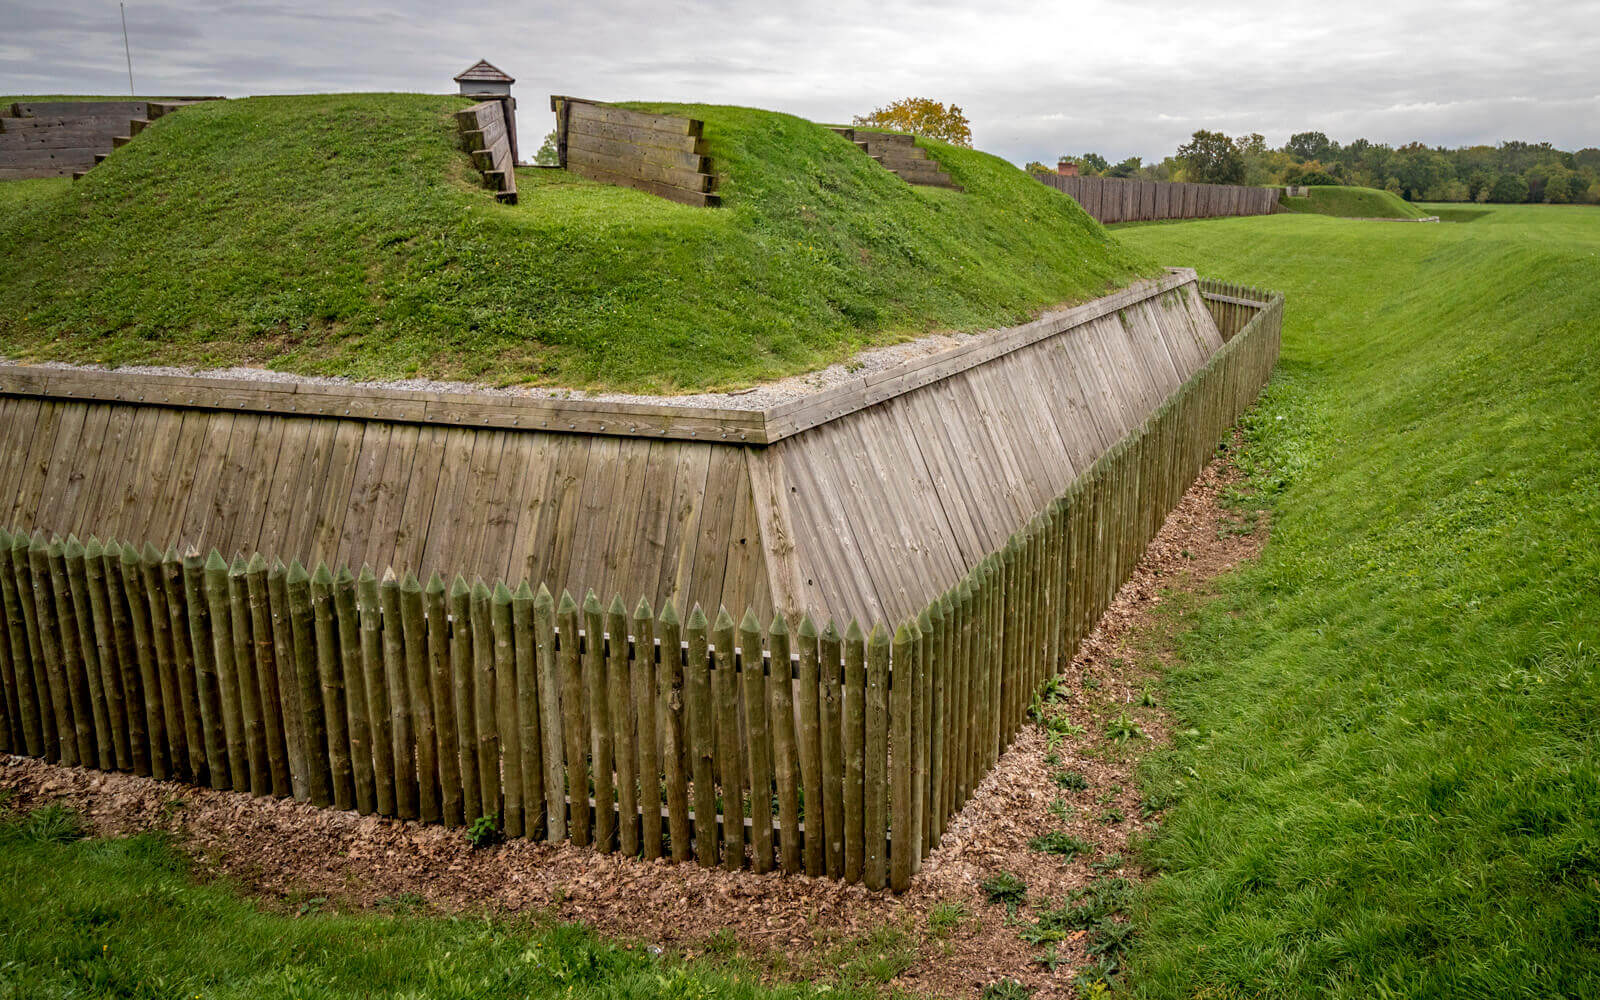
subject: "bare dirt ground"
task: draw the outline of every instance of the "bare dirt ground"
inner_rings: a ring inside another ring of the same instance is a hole
[[[1257,554],[1267,533],[1263,520],[1242,521],[1219,498],[1236,477],[1230,466],[1218,461],[1207,468],[1165,523],[1132,576],[1063,676],[1065,694],[1046,712],[1064,714],[1084,731],[1051,749],[1040,725],[1027,726],[949,829],[906,893],[898,896],[801,876],[759,875],[622,859],[573,847],[516,841],[482,851],[469,848],[461,831],[316,808],[306,804],[53,765],[25,758],[0,758],[0,787],[13,791],[19,809],[59,800],[79,809],[102,836],[166,830],[193,857],[201,877],[222,877],[278,906],[315,898],[344,909],[381,908],[401,899],[435,912],[529,913],[585,923],[599,931],[688,956],[735,954],[772,977],[832,979],[851,959],[874,966],[868,977],[918,995],[973,997],[1001,978],[1016,979],[1040,998],[1072,997],[1074,972],[1089,962],[1081,935],[1058,946],[1053,967],[1035,961],[1041,949],[1022,941],[1003,907],[987,902],[979,883],[1005,870],[1025,879],[1030,899],[1058,899],[1102,874],[1138,879],[1141,873],[1128,858],[1129,841],[1159,815],[1144,813],[1134,779],[1139,757],[1166,740],[1169,719],[1147,691],[1159,683],[1154,661],[1162,656],[1154,610],[1171,593],[1204,594],[1213,578]],[[1031,837],[1060,829],[1088,841],[1094,850],[1069,862],[1028,848]],[[1105,733],[1106,720],[1125,710],[1144,734],[1120,743]],[[1082,772],[1089,786],[1079,792],[1061,788],[1053,778],[1063,768]]]

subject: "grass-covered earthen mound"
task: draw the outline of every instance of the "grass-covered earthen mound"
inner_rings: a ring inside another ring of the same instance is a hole
[[[1017,322],[1043,307],[1095,297],[1155,268],[1114,241],[1073,202],[994,156],[919,140],[966,192],[910,187],[820,125],[786,115],[724,106],[638,106],[699,117],[721,181],[722,209],[696,209],[549,170],[519,170],[519,205],[497,205],[458,146],[451,113],[469,103],[457,97],[374,94],[254,98],[197,106],[163,118],[80,181],[11,182],[0,189],[0,354],[16,358],[115,363],[254,364],[292,371],[380,379],[418,376],[657,391],[731,387],[822,367],[865,347],[939,330],[969,330]]]
[[[1314,186],[1307,189],[1307,197],[1281,198],[1280,211],[1316,214],[1353,218],[1414,219],[1426,217],[1429,213],[1389,191],[1363,187],[1345,186]]]

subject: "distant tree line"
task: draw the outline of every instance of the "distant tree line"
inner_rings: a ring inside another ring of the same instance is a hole
[[[1147,165],[1135,156],[1114,164],[1095,152],[1061,158],[1075,162],[1083,175],[1254,185],[1351,185],[1386,189],[1409,200],[1457,202],[1600,204],[1600,148],[1589,147],[1570,153],[1548,144],[1514,141],[1449,149],[1415,142],[1395,147],[1361,138],[1343,145],[1318,131],[1296,133],[1280,148],[1269,148],[1260,133],[1231,137],[1217,131],[1199,130],[1171,156]],[[1034,161],[1027,169],[1053,174],[1055,168]]]

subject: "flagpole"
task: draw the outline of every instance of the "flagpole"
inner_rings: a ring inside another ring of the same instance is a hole
[[[119,9],[121,13],[122,28],[130,91],[130,97],[136,96],[131,65],[131,51],[129,47],[126,23],[125,3],[119,2]]]

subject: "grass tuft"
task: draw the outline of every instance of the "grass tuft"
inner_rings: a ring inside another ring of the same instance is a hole
[[[0,824],[0,842],[20,845],[69,844],[87,836],[87,828],[81,816],[74,810],[58,803],[50,803],[19,816],[7,816]]]

